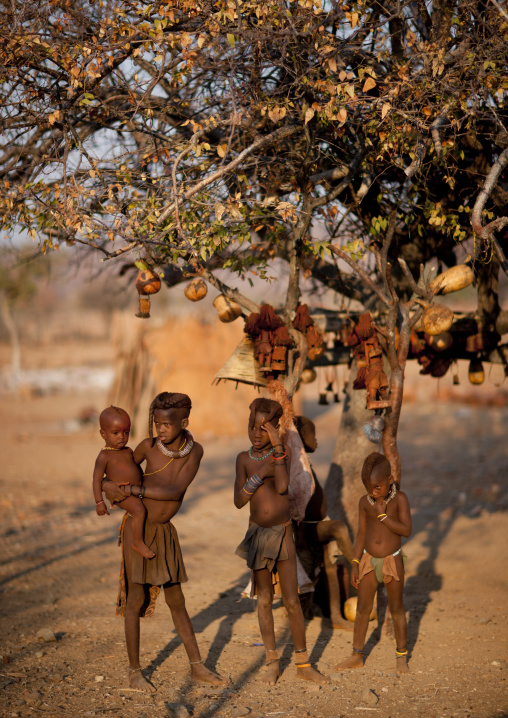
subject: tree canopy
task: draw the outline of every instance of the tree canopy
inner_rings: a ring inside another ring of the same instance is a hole
[[[289,263],[285,319],[293,317],[300,298],[300,273],[378,313],[392,343],[392,369],[397,365],[393,334],[403,306],[409,331],[409,300],[432,300],[420,268],[432,259],[449,267],[457,262],[457,247],[464,243],[463,258],[474,267],[479,299],[476,317],[497,342],[501,332],[497,285],[500,266],[506,272],[508,183],[502,173],[508,163],[507,70],[508,13],[497,0],[374,1],[290,0],[182,0],[165,2],[138,0],[14,0],[2,3],[0,63],[2,80],[0,173],[3,189],[0,206],[2,226],[8,231],[26,230],[45,251],[63,244],[83,244],[122,264],[138,259],[163,272],[167,285],[197,273],[227,292],[213,274],[216,269],[268,279],[275,256]],[[248,310],[257,307],[247,296],[239,299]],[[345,260],[355,271],[345,273],[337,259]],[[408,353],[408,334],[398,355]]]

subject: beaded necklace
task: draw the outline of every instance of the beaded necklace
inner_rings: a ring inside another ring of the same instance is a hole
[[[167,449],[160,439],[157,439],[156,445],[159,450],[166,456],[173,459],[176,458],[182,458],[188,455],[192,449],[194,445],[193,438],[190,433],[186,431],[185,434],[185,440],[186,444],[180,449],[175,451]]]
[[[275,447],[272,447],[270,451],[264,456],[260,457],[256,457],[252,455],[252,453],[253,447],[251,446],[248,451],[249,457],[255,461],[261,461],[269,457],[274,451]]]
[[[386,504],[387,504],[395,497],[396,493],[396,486],[394,482],[391,487],[391,489],[386,499]],[[374,506],[375,502],[373,498],[369,495],[367,495],[367,499],[370,505]]]

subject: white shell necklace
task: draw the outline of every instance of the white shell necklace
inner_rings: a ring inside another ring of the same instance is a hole
[[[387,504],[395,497],[397,489],[395,483],[393,483],[391,487],[391,489],[387,497],[386,498],[386,504]],[[373,498],[369,495],[367,495],[367,499],[370,505],[374,506],[375,502]]]
[[[156,445],[159,450],[166,456],[173,459],[176,458],[182,458],[188,455],[192,449],[194,445],[193,437],[189,432],[185,431],[186,442],[183,448],[179,450],[170,450],[164,445],[160,439],[157,439]]]

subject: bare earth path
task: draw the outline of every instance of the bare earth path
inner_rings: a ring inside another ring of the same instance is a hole
[[[190,683],[187,662],[164,603],[160,602],[154,618],[144,621],[142,629],[142,663],[158,691],[153,697],[126,688],[122,621],[114,615],[120,553],[116,543],[120,512],[100,518],[95,515],[91,491],[91,471],[100,443],[96,428],[65,431],[64,422],[89,404],[103,406],[104,396],[67,395],[21,400],[3,397],[0,410],[1,467],[0,646],[0,716],[94,716],[147,718],[167,715],[167,703],[183,703],[194,716],[302,716],[320,718],[361,715],[484,718],[508,716],[507,579],[508,443],[506,437],[508,410],[430,403],[405,405],[400,433],[405,484],[414,512],[414,532],[404,549],[408,555],[406,605],[409,616],[410,676],[399,678],[394,673],[394,645],[389,638],[380,641],[373,621],[365,669],[348,674],[334,675],[335,662],[351,653],[351,635],[332,631],[326,619],[316,618],[307,625],[308,645],[321,672],[334,676],[330,686],[310,686],[296,678],[284,609],[278,605],[275,612],[284,675],[275,688],[263,688],[257,680],[263,665],[263,653],[252,601],[239,597],[248,575],[234,551],[246,528],[247,512],[235,510],[232,501],[233,460],[245,441],[204,439],[205,460],[176,520],[190,581],[184,586],[189,609],[207,665],[232,678],[228,689],[210,689]],[[324,481],[341,410],[335,405],[316,419],[320,446],[313,465]],[[38,642],[37,632],[47,627],[56,634],[56,642]]]

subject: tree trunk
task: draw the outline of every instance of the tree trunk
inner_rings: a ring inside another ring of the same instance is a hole
[[[366,492],[361,480],[361,467],[366,456],[377,448],[375,444],[368,440],[363,430],[363,424],[372,416],[372,412],[365,409],[365,390],[353,390],[353,383],[356,376],[356,363],[354,362],[351,368],[350,376],[344,400],[343,409],[337,439],[325,488],[330,517],[334,519],[339,519],[346,522],[353,538],[356,537],[358,518],[358,503],[361,496]]]
[[[0,299],[2,318],[9,334],[11,346],[11,369],[13,381],[17,383],[21,369],[21,349],[18,329],[8,300],[4,292],[0,292]]]

